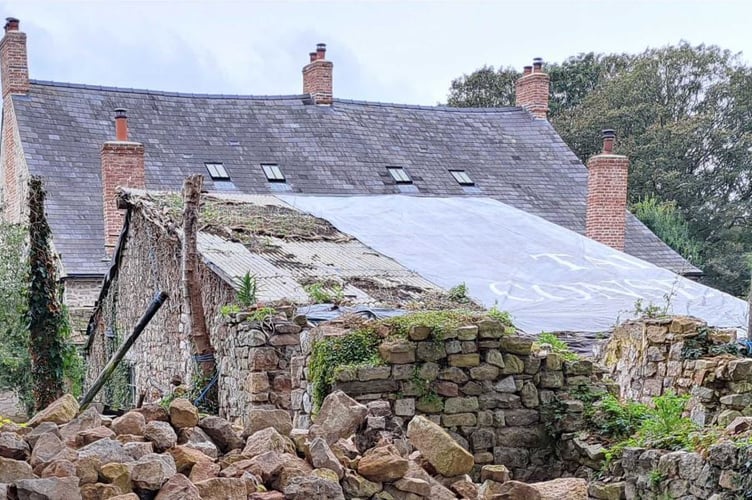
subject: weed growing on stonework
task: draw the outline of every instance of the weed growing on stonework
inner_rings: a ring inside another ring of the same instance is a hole
[[[665,479],[663,474],[657,469],[654,469],[649,472],[648,479],[651,487],[656,488],[660,486],[661,482]]]
[[[235,304],[226,304],[220,307],[220,314],[224,317],[230,317],[240,312],[240,307]]]
[[[534,343],[534,347],[536,350],[540,350],[542,345],[546,344],[550,345],[553,352],[559,355],[566,361],[575,361],[579,359],[578,355],[572,351],[567,344],[552,333],[543,332],[539,334],[536,342]]]
[[[466,303],[470,301],[468,294],[468,290],[466,284],[463,282],[453,287],[448,290],[447,296],[451,301],[461,303]]]
[[[394,335],[401,337],[406,337],[412,327],[423,327],[430,328],[434,339],[438,341],[443,340],[444,334],[461,326],[469,324],[481,317],[479,313],[473,311],[462,309],[455,309],[453,310],[431,311],[416,312],[391,318],[384,321],[385,325],[392,328]]]
[[[271,307],[261,307],[251,313],[248,319],[251,321],[262,322],[271,317],[276,313],[275,309]]]
[[[512,318],[509,312],[499,310],[496,303],[492,308],[488,310],[487,315],[490,318],[496,320],[500,322],[505,326],[512,327],[513,323]]]
[[[253,305],[257,302],[257,281],[256,276],[247,272],[238,280],[239,286],[237,294],[237,299],[240,305],[247,308]]]
[[[338,373],[343,369],[347,367],[378,366],[383,362],[377,349],[382,340],[372,328],[362,328],[341,336],[333,337],[326,337],[314,343],[309,362],[309,373],[312,389],[312,399],[314,412],[318,411],[324,399],[329,393]]]

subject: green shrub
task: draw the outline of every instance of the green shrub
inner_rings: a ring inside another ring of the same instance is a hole
[[[312,387],[312,399],[314,412],[318,411],[324,398],[328,395],[339,371],[346,367],[371,366],[376,366],[382,363],[378,350],[381,340],[374,330],[369,328],[362,328],[341,336],[333,337],[326,337],[314,343],[309,362],[309,375]]]
[[[534,346],[538,350],[542,344],[547,344],[551,345],[552,351],[560,356],[567,361],[575,361],[579,358],[577,354],[571,351],[568,345],[554,334],[552,333],[543,332],[539,334]]]
[[[305,286],[304,289],[313,303],[340,303],[344,298],[344,291],[341,285],[337,284],[332,284],[328,286],[322,283],[317,282]]]
[[[384,321],[384,324],[392,329],[394,335],[401,337],[406,337],[412,327],[426,327],[431,329],[434,340],[442,340],[445,333],[461,326],[469,324],[480,318],[479,313],[463,309],[416,312],[390,318]]]
[[[250,272],[246,272],[239,280],[239,288],[237,294],[237,298],[240,305],[247,308],[253,305],[257,302],[257,280],[255,276],[250,274]]]

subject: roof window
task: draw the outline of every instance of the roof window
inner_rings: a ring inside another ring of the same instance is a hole
[[[265,164],[260,164],[266,177],[269,182],[286,182],[286,179],[278,165],[278,164],[267,163]]]
[[[398,184],[412,184],[412,180],[406,172],[403,167],[387,167],[388,171],[394,180]]]
[[[212,162],[206,162],[205,165],[210,175],[213,180],[229,180],[230,178],[222,163]]]
[[[463,186],[473,186],[474,184],[473,180],[469,177],[465,170],[449,170],[450,173],[459,184]]]

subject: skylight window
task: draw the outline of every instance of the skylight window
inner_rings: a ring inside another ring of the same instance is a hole
[[[473,181],[464,170],[448,170],[454,178],[460,185],[467,186],[473,186],[474,182]]]
[[[260,164],[268,181],[271,182],[286,182],[285,177],[277,164]]]
[[[406,172],[403,167],[387,167],[388,171],[394,180],[398,184],[412,184],[412,180]]]
[[[230,178],[222,163],[212,162],[206,162],[205,165],[210,175],[213,180],[229,180]]]

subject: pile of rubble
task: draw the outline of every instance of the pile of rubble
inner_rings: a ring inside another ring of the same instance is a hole
[[[66,395],[35,416],[25,427],[10,423],[0,427],[0,498],[65,500],[88,499],[138,500],[143,498],[224,500],[341,499],[347,498],[396,499],[574,499],[587,498],[584,479],[562,479],[529,485],[509,479],[509,473],[503,465],[486,465],[475,471],[473,457],[436,424],[421,416],[414,416],[405,429],[383,430],[380,420],[390,419],[388,402],[376,401],[364,406],[338,390],[326,398],[312,428],[293,431],[289,414],[283,410],[252,410],[246,429],[236,429],[227,421],[217,416],[200,417],[198,411],[187,399],[175,399],[167,409],[150,404],[113,419],[99,414],[93,407],[81,412],[73,396]],[[479,473],[480,482],[473,482],[469,472]]]

